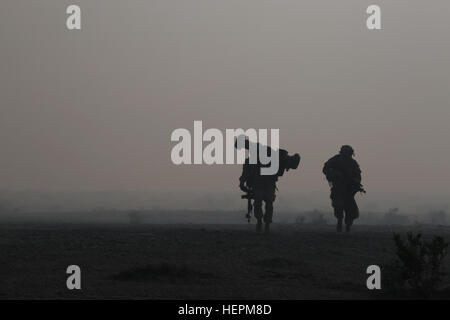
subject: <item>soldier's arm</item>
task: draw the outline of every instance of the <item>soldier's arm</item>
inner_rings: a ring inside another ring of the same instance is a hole
[[[327,176],[333,169],[334,158],[332,158],[325,162],[325,163],[323,167],[323,168],[322,172]]]
[[[361,176],[361,171],[358,171],[358,173],[356,177],[356,178],[359,184],[361,184],[362,177]]]
[[[239,179],[239,186],[242,191],[246,192],[246,190],[245,183],[247,182],[250,175],[250,169],[248,161],[246,161],[243,165],[242,173]]]
[[[355,182],[359,184],[361,183],[361,172],[360,167],[356,160],[353,162],[355,163],[354,176]]]
[[[336,156],[330,159],[324,164],[323,171],[328,181],[330,181],[330,182],[336,179],[336,177],[340,174],[338,170],[336,170]]]
[[[246,181],[249,176],[249,165],[247,162],[243,164],[242,173],[239,179],[241,181]]]
[[[329,161],[325,162],[325,163],[323,167],[323,170],[322,171],[324,175],[326,175],[329,168]]]

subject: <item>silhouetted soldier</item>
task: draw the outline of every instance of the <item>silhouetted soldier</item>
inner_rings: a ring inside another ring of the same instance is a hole
[[[253,205],[254,209],[254,215],[257,220],[256,231],[261,233],[262,229],[262,220],[265,224],[265,233],[268,233],[270,229],[270,223],[272,222],[273,212],[273,203],[275,199],[276,182],[278,178],[276,175],[261,175],[260,172],[261,164],[249,164],[249,159],[247,158],[243,168],[242,174],[239,179],[240,183],[240,188],[242,191],[250,193],[254,201]],[[265,212],[263,215],[262,205],[264,200],[265,204]]]
[[[353,159],[354,151],[352,147],[348,145],[341,146],[340,153],[330,159],[324,164],[323,171],[331,186],[331,198],[335,216],[338,220],[337,225],[337,231],[341,233],[343,218],[345,221],[346,227],[346,231],[349,232],[354,219],[359,218],[359,210],[354,197],[357,192],[365,192],[361,184],[361,171],[358,163]]]
[[[247,193],[246,196],[249,202],[249,211],[247,217],[250,222],[251,203],[251,199],[255,200],[253,203],[254,215],[257,221],[256,230],[260,234],[264,221],[264,232],[269,234],[273,215],[273,203],[275,199],[276,184],[278,177],[283,175],[284,171],[288,171],[290,169],[295,169],[299,166],[300,158],[299,153],[289,157],[287,150],[279,149],[279,168],[277,173],[272,175],[262,175],[260,169],[263,167],[269,167],[270,163],[266,165],[262,165],[259,160],[259,148],[262,146],[258,144],[258,160],[256,164],[249,164],[249,158],[247,158],[243,166],[242,174],[239,179],[240,183],[239,186],[241,190]],[[265,146],[267,149],[268,156],[272,152],[271,148]],[[245,144],[245,148],[249,149],[248,139]],[[264,214],[262,207],[264,201],[265,205]]]

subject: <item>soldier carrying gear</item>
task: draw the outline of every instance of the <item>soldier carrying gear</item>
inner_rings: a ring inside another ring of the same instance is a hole
[[[300,161],[300,155],[289,156],[287,151],[279,148],[279,169],[277,173],[272,175],[261,175],[261,168],[270,166],[270,164],[262,165],[259,160],[259,156],[258,155],[258,160],[256,164],[250,164],[248,157],[243,166],[242,174],[239,179],[240,183],[239,186],[242,191],[247,193],[241,197],[248,200],[248,206],[247,219],[249,223],[252,209],[254,209],[254,215],[257,220],[256,230],[259,234],[262,230],[263,220],[265,224],[264,232],[269,233],[273,215],[273,203],[275,199],[276,184],[278,177],[283,175],[285,171],[292,169],[297,169]],[[263,214],[262,206],[263,200],[265,203],[265,213]],[[249,144],[247,140],[244,147],[249,150]],[[266,146],[269,155],[272,149]],[[257,149],[259,154],[259,148],[264,147],[258,144]],[[251,202],[253,198],[253,207]]]
[[[330,197],[332,201],[332,205],[334,209],[334,214],[337,219],[337,231],[341,233],[343,218],[345,221],[346,227],[346,231],[349,232],[354,220],[359,217],[359,210],[354,197],[357,192],[366,193],[361,184],[361,171],[358,163],[353,159],[354,151],[352,147],[348,145],[341,146],[340,153],[330,159],[324,164],[323,171],[331,187],[331,193]]]

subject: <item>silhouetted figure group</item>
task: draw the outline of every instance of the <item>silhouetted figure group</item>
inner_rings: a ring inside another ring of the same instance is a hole
[[[361,171],[359,165],[355,159],[353,159],[354,151],[352,147],[348,145],[341,146],[339,153],[328,160],[324,165],[323,172],[331,187],[331,193],[330,197],[334,210],[334,214],[337,219],[337,232],[342,232],[344,221],[346,232],[349,232],[354,220],[358,218],[359,214],[359,210],[355,198],[356,192],[365,192],[361,184]],[[279,149],[279,155],[280,163],[278,173],[271,175],[261,175],[261,168],[269,165],[262,165],[259,159],[259,151],[257,163],[251,164],[248,157],[243,166],[242,174],[239,179],[239,188],[247,194],[241,197],[248,199],[248,212],[247,217],[250,222],[250,214],[253,207],[255,217],[257,221],[256,228],[256,232],[261,233],[264,228],[264,233],[269,233],[273,215],[273,203],[275,199],[276,184],[278,177],[282,176],[284,172],[298,167],[300,160],[299,153],[289,157],[287,150]],[[244,148],[249,149],[249,144],[247,140]],[[272,150],[267,146],[269,155]],[[265,203],[265,209],[263,213],[263,202]],[[258,143],[258,151],[261,146]],[[253,199],[253,206],[250,204]]]

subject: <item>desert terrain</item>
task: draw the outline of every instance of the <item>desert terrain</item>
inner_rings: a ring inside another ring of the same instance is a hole
[[[366,289],[366,267],[373,264],[379,265],[381,269],[395,258],[392,232],[422,231],[425,238],[440,234],[450,241],[450,227],[401,227],[355,225],[352,234],[336,234],[333,224],[321,226],[289,224],[274,224],[270,235],[259,235],[254,232],[254,224],[142,224],[138,225],[122,224],[91,224],[5,223],[0,226],[0,250],[1,254],[0,275],[0,299],[372,299],[395,298],[381,290],[376,292]],[[81,290],[67,290],[66,285],[66,268],[70,265],[78,265],[81,269]],[[450,266],[448,256],[445,265]]]

